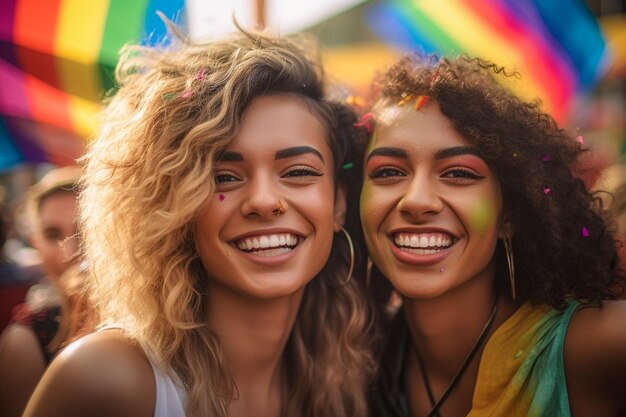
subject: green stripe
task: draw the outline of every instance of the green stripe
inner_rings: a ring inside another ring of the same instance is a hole
[[[452,54],[457,54],[461,53],[461,49],[455,41],[434,22],[426,15],[422,11],[415,1],[411,0],[396,0],[395,3],[405,16],[412,21],[419,31],[426,36],[431,44],[437,46],[439,50],[445,55]]]
[[[144,28],[145,14],[149,0],[110,0],[109,8],[99,55],[100,69],[102,83],[106,92],[115,87],[114,73],[114,69],[118,59],[118,53],[121,47],[127,43],[140,43]]]

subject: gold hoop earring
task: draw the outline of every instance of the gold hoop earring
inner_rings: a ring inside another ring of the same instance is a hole
[[[354,267],[355,263],[355,256],[353,243],[351,237],[348,232],[344,227],[341,227],[341,231],[343,232],[346,237],[349,246],[350,254],[350,258],[351,258],[349,270],[347,278],[342,284],[343,286],[347,285],[350,281],[351,280]]]
[[[512,246],[512,241],[510,236],[504,236],[503,239],[508,266],[511,291],[513,302],[515,302],[516,296],[515,281],[515,277],[514,260]]]
[[[285,202],[281,199],[279,199],[277,203],[277,207],[271,212],[276,216],[279,216],[283,214],[287,211],[288,207],[287,203]]]

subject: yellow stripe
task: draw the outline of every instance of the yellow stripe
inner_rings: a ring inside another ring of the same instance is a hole
[[[55,50],[57,57],[57,68],[62,88],[70,94],[94,101],[99,101],[103,92],[103,88],[99,68],[97,63],[109,6],[109,0],[63,0],[60,6],[58,23],[55,41]]]
[[[99,113],[102,107],[97,103],[74,96],[68,96],[68,102],[69,112],[73,122],[75,130],[78,134],[88,140],[94,132],[99,122]]]
[[[456,0],[413,0],[416,6],[420,9],[458,44],[460,48],[471,56],[483,58],[505,67],[509,70],[518,70],[523,78],[519,81],[514,78],[508,78],[507,86],[514,92],[524,99],[530,100],[541,98],[545,109],[552,110],[554,105],[553,100],[544,87],[534,78],[532,73],[524,65],[524,58],[514,44],[507,42],[497,33],[477,19],[475,14],[465,6],[462,1]]]

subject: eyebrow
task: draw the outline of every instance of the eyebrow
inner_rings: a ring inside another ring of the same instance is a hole
[[[277,160],[284,159],[305,154],[312,154],[316,156],[324,163],[324,158],[320,152],[314,148],[307,146],[298,146],[294,147],[287,148],[280,150],[275,153],[275,159]]]
[[[216,159],[217,162],[242,162],[244,159],[242,154],[238,152],[228,151],[224,151],[217,156]]]
[[[443,159],[461,155],[471,154],[483,159],[483,158],[478,149],[472,147],[464,146],[459,147],[453,147],[440,150],[436,152],[435,157],[437,159]]]
[[[275,159],[278,160],[285,159],[305,154],[312,154],[316,156],[324,163],[324,159],[322,155],[319,151],[312,147],[306,146],[298,146],[296,147],[292,147],[279,150],[275,154]],[[231,151],[225,151],[217,156],[216,161],[221,162],[243,162],[244,158],[242,153]]]
[[[367,158],[368,162],[372,157],[379,156],[386,156],[405,159],[408,159],[408,154],[405,150],[401,148],[387,147],[381,147],[373,150],[370,153]]]

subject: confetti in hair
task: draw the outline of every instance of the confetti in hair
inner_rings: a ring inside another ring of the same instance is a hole
[[[417,97],[415,101],[415,110],[418,111],[426,105],[430,99],[430,97],[428,96],[421,95]]]
[[[552,190],[548,187],[544,187],[543,190],[544,194],[546,194],[546,195],[550,193],[551,191]]]
[[[582,235],[583,237],[587,237],[591,234],[587,231],[589,230],[585,227],[583,227],[582,230]]]
[[[371,112],[367,112],[369,113],[364,114],[358,122],[353,125],[356,127],[364,127],[367,129],[368,133],[371,133],[372,129],[372,121],[373,115]]]
[[[203,69],[200,69],[196,77],[196,80],[202,80],[204,76],[205,72],[205,68],[201,68]]]
[[[584,144],[584,139],[582,135],[578,135],[580,136],[577,136],[576,140],[581,144]]]
[[[398,106],[402,106],[413,99],[415,96],[412,94],[405,95],[407,94],[403,92],[401,100],[398,102]]]
[[[545,155],[542,159],[542,161],[547,162],[550,160],[550,156],[549,155]]]
[[[349,162],[343,165],[342,166],[343,169],[350,169],[355,165],[351,162]]]
[[[188,98],[192,96],[193,94],[194,93],[190,90],[188,90],[186,91],[182,94],[183,99],[184,98]]]
[[[163,94],[163,98],[167,101],[171,101],[173,98],[175,94],[173,92],[170,92]]]
[[[219,194],[219,197],[218,197],[220,201],[224,201],[225,199],[225,195],[223,194]]]

